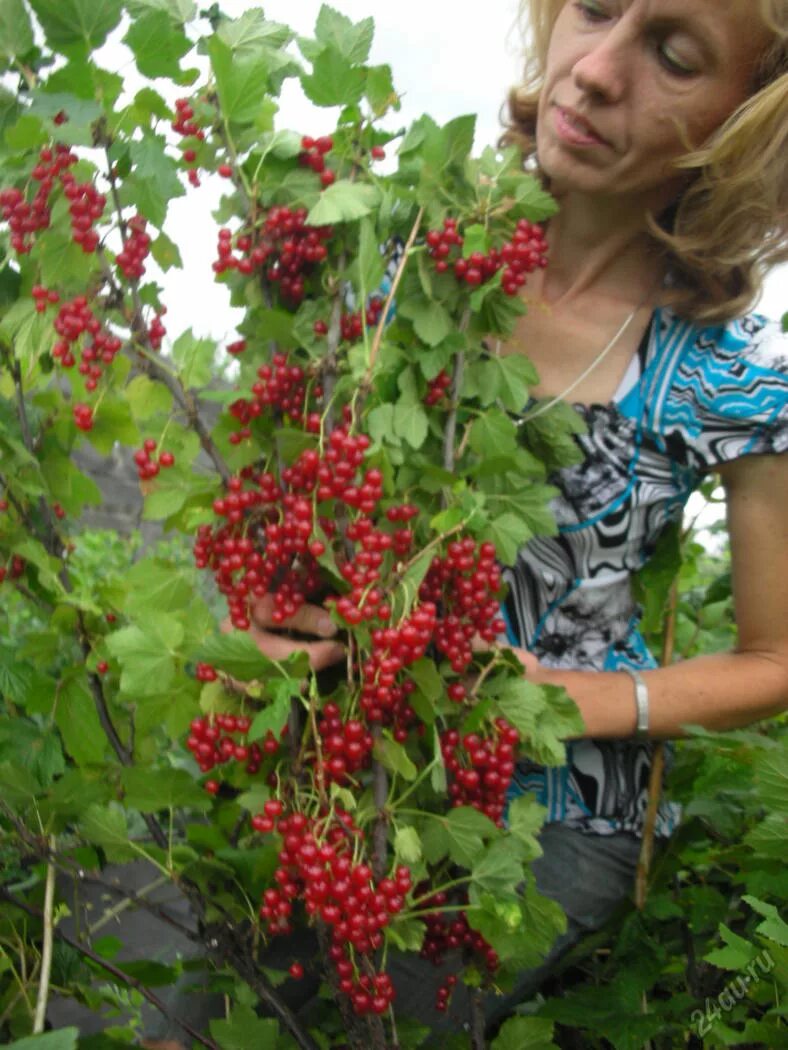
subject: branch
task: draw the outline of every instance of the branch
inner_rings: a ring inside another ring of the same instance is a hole
[[[464,352],[460,350],[455,359],[451,390],[451,406],[447,417],[444,435],[443,454],[443,466],[446,471],[453,472],[455,464],[455,445],[457,418],[464,370],[465,358]],[[469,306],[464,313],[459,326],[459,332],[465,332],[469,326],[471,314]]]
[[[57,937],[73,949],[122,983],[134,989],[172,1023],[176,1024],[193,1039],[210,1050],[221,1050],[214,1041],[204,1036],[184,1020],[176,1016],[163,1001],[137,979],[115,966],[83,944],[59,930],[55,930]],[[0,897],[36,919],[45,919],[40,911],[20,901],[4,888],[0,888]]]
[[[485,1018],[483,1006],[483,996],[481,990],[477,988],[469,989],[470,1009],[470,1042],[472,1050],[486,1050],[487,1044],[485,1037]]]
[[[53,930],[53,912],[55,881],[55,866],[51,861],[47,866],[43,917],[43,940],[40,979],[33,1026],[33,1035],[43,1033],[45,1024],[52,962]],[[55,845],[55,840],[53,836],[50,842],[50,849],[54,851]]]
[[[372,861],[373,873],[376,881],[380,881],[385,875],[387,864],[388,822],[386,807],[388,796],[388,776],[385,768],[377,758],[372,759],[372,783],[373,799],[377,814],[373,830],[373,852]],[[373,736],[376,741],[381,737],[381,727],[377,724],[373,729]]]
[[[423,205],[418,212],[404,249],[403,254],[394,277],[393,281],[377,326],[371,349],[367,370],[361,385],[362,391],[367,391],[371,385],[372,375],[391,305],[395,296],[419,229],[424,212]]]

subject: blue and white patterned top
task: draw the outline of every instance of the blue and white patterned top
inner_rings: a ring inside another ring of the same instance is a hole
[[[586,455],[582,464],[558,470],[550,480],[561,491],[552,504],[560,531],[553,537],[533,539],[521,549],[516,564],[504,572],[510,587],[505,605],[510,643],[530,649],[546,667],[611,671],[624,666],[651,668],[657,665],[638,631],[640,611],[631,594],[631,576],[649,557],[663,528],[681,518],[684,505],[705,474],[719,464],[747,455],[788,451],[788,339],[776,323],[754,313],[726,325],[696,326],[665,307],[655,310],[649,329],[610,405],[576,405],[587,423],[587,433],[576,438]],[[549,769],[527,760],[519,761],[509,797],[531,790],[548,810],[547,822],[560,821],[586,832],[605,834],[621,831],[642,834],[653,741],[584,739],[567,743],[567,765]],[[661,800],[655,833],[669,836],[680,819],[680,806]],[[667,745],[666,764],[669,768],[673,745]]]

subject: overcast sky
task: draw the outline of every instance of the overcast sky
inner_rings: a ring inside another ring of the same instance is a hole
[[[356,21],[372,14],[377,27],[370,61],[392,65],[395,86],[403,97],[403,109],[391,117],[390,127],[404,126],[426,111],[441,123],[463,113],[477,113],[477,149],[495,141],[499,132],[499,111],[509,86],[517,80],[521,40],[516,25],[518,0],[385,0],[334,0],[333,5]],[[195,214],[205,213],[221,182],[215,178],[173,205],[168,230],[181,247],[187,273],[166,278],[170,331],[173,336],[189,324],[198,332],[222,339],[233,337],[232,319],[225,290],[213,283],[209,264],[213,257],[215,233],[211,223],[195,222]],[[336,111],[314,108],[303,100],[297,82],[287,82],[277,125],[317,135],[335,124]],[[299,32],[311,35],[321,0],[270,0],[262,5],[269,19],[285,22]],[[772,275],[760,310],[777,318],[788,308],[788,265]],[[247,0],[223,0],[222,9],[234,18],[255,4]]]

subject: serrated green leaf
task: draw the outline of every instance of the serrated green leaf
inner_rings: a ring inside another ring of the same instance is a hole
[[[445,820],[445,827],[448,838],[449,855],[454,862],[466,868],[471,868],[483,853],[485,848],[485,840],[498,837],[500,833],[495,824],[484,814],[469,806],[461,806],[451,810]]]
[[[726,946],[722,948],[714,949],[703,956],[705,960],[720,968],[730,970],[742,970],[753,960],[758,953],[756,946],[734,932],[724,923],[719,923],[719,932]]]
[[[377,188],[368,184],[351,182],[346,179],[340,179],[321,192],[318,202],[311,209],[306,220],[307,224],[314,226],[332,225],[357,220],[370,213],[379,202],[380,194]]]
[[[223,19],[217,28],[217,35],[234,53],[255,52],[261,48],[282,49],[292,37],[292,32],[288,26],[267,20],[261,8],[245,11],[238,19]]]
[[[411,303],[404,303],[399,306],[399,313],[413,322],[414,329],[417,335],[423,342],[432,347],[436,346],[444,340],[451,334],[454,327],[454,323],[447,309],[439,303],[425,300],[417,300]]]
[[[389,109],[400,110],[400,102],[394,86],[391,67],[387,65],[379,65],[368,69],[365,87],[365,95],[375,116],[380,117]]]
[[[105,758],[106,738],[97,714],[95,703],[86,683],[83,679],[72,678],[62,683],[56,694],[53,714],[68,754],[80,766],[101,764]]]
[[[494,696],[499,713],[519,731],[526,752],[537,761],[545,765],[564,765],[566,760],[566,748],[563,740],[569,737],[579,737],[583,735],[584,725],[576,705],[562,688],[550,685],[539,686],[524,679],[508,677],[500,683],[489,683],[487,695]]]
[[[320,107],[328,107],[357,104],[363,97],[366,80],[365,70],[354,64],[333,46],[326,46],[312,61],[312,75],[302,75],[301,81],[304,93],[311,102]]]
[[[515,423],[503,412],[496,408],[490,408],[475,420],[471,427],[469,445],[477,455],[484,457],[513,451],[516,447],[517,439],[517,432]]]
[[[427,699],[434,702],[442,698],[445,692],[445,684],[433,660],[424,658],[409,666],[409,673]]]
[[[26,1037],[6,1044],[7,1050],[77,1050],[79,1031],[76,1027],[68,1027],[41,1034]]]
[[[558,1046],[553,1040],[554,1022],[546,1018],[528,1017],[512,1017],[503,1024],[491,1045],[491,1050],[558,1050]]]
[[[474,862],[471,873],[471,884],[475,892],[488,892],[499,898],[516,897],[518,888],[523,878],[523,866],[505,839],[492,842]]]
[[[122,692],[130,696],[155,696],[166,692],[175,675],[175,660],[184,636],[184,629],[180,622],[165,614],[149,613],[142,625],[125,627],[109,635],[106,643],[109,650],[121,665],[122,670],[120,683]]]
[[[191,329],[187,329],[178,338],[173,345],[172,350],[173,359],[183,385],[188,388],[205,386],[209,383],[214,373],[214,364],[216,352],[216,347],[213,340],[206,338],[196,338]]]
[[[765,921],[760,923],[756,928],[756,932],[774,941],[784,947],[788,947],[788,924],[783,920],[775,906],[763,901],[752,895],[746,894],[741,898],[756,911],[765,917]]]
[[[103,847],[112,861],[122,862],[132,859],[136,856],[134,849],[129,846],[129,836],[125,812],[118,804],[112,803],[106,806],[100,805],[92,805],[84,813],[78,825],[78,830],[87,841]]]
[[[132,165],[132,172],[123,183],[123,198],[136,205],[151,223],[158,228],[162,228],[170,200],[185,195],[185,190],[179,178],[177,163],[166,154],[166,144],[163,137],[144,131],[141,140],[133,140],[129,145],[129,153]]]
[[[394,841],[394,846],[396,854],[403,863],[411,865],[419,862],[422,856],[421,843],[418,833],[414,827],[401,827],[396,830]]]
[[[248,634],[239,630],[219,635],[201,643],[197,658],[243,681],[258,679],[272,680],[289,678],[302,679],[308,674],[309,662],[305,652],[294,652],[286,661],[274,662],[265,657]]]
[[[174,565],[170,561],[152,556],[147,556],[136,562],[126,575],[125,580],[128,590],[128,595],[124,603],[124,611],[134,619],[143,622],[149,613],[176,613],[187,607],[193,594],[193,584],[186,571]]]
[[[367,428],[369,435],[377,445],[387,438],[391,439],[394,434],[394,406],[387,403],[376,406],[370,411],[367,417]]]
[[[193,0],[126,0],[126,6],[131,18],[142,18],[151,13],[160,12],[167,14],[170,19],[177,24],[181,24],[191,21],[197,13],[197,7]]]
[[[365,297],[378,289],[382,280],[385,269],[385,261],[380,249],[379,242],[373,222],[366,218],[361,218],[360,227],[358,262],[359,276],[359,285]]]
[[[374,754],[378,761],[387,769],[402,776],[405,781],[414,781],[419,771],[409,757],[404,747],[388,736],[380,736],[374,743]]]
[[[275,700],[256,715],[250,727],[248,738],[250,743],[265,738],[270,731],[278,740],[284,726],[287,722],[291,705],[291,699],[299,695],[300,690],[298,681],[293,680],[291,686],[282,692]]]
[[[533,534],[528,524],[515,514],[507,512],[496,516],[482,533],[482,537],[494,544],[498,558],[504,565],[514,565],[519,549]]]
[[[153,11],[134,20],[127,31],[124,41],[134,54],[139,72],[148,78],[165,77],[177,80],[181,75],[180,60],[192,47],[191,41],[173,22],[169,15],[161,11]]]
[[[403,394],[393,407],[392,421],[394,434],[405,441],[414,449],[420,449],[427,438],[428,430],[428,421],[426,413],[421,401],[409,395]]]
[[[776,751],[762,751],[755,758],[755,781],[765,805],[778,812],[788,812],[788,751],[784,748]]]
[[[276,1050],[279,1029],[276,1020],[258,1018],[251,1006],[236,1005],[228,1020],[211,1020],[209,1026],[211,1035],[217,1042],[221,1050]]]
[[[67,50],[81,44],[87,51],[102,47],[109,33],[118,25],[122,15],[122,0],[29,0],[31,5],[43,29],[49,44],[56,51]]]
[[[23,56],[33,47],[34,39],[30,20],[22,0],[0,0],[0,55],[8,59]]]
[[[142,423],[158,415],[166,415],[172,410],[173,398],[170,392],[162,383],[156,382],[143,375],[137,375],[125,388],[124,395],[130,407],[134,419],[137,423]]]
[[[548,811],[537,802],[534,796],[528,792],[514,799],[508,807],[507,818],[507,829],[509,833],[518,843],[521,854],[525,859],[531,860],[542,855],[543,851],[538,841],[538,835],[542,828]]]
[[[273,50],[256,48],[252,50],[236,52],[217,35],[208,40],[208,50],[215,79],[222,113],[228,121],[238,123],[253,123],[263,107],[270,87],[269,83],[272,67],[280,65]]]
[[[336,9],[327,4],[322,4],[317,19],[315,29],[315,37],[321,44],[332,46],[351,63],[363,63],[368,59],[374,34],[374,21],[370,16],[356,23]]]
[[[122,769],[121,776],[125,804],[144,813],[154,813],[165,809],[184,806],[194,809],[205,810],[211,807],[211,799],[186,771],[172,768],[166,769],[154,769],[141,766],[135,766]]]

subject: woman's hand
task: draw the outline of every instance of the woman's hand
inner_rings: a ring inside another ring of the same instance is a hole
[[[253,606],[249,634],[263,654],[270,659],[280,661],[285,659],[294,652],[304,651],[308,654],[311,668],[317,672],[344,659],[346,652],[344,645],[336,639],[337,629],[326,609],[321,606],[305,604],[288,620],[278,623],[273,620],[274,603],[273,595],[267,594]],[[283,634],[285,629],[317,639],[295,639]]]

